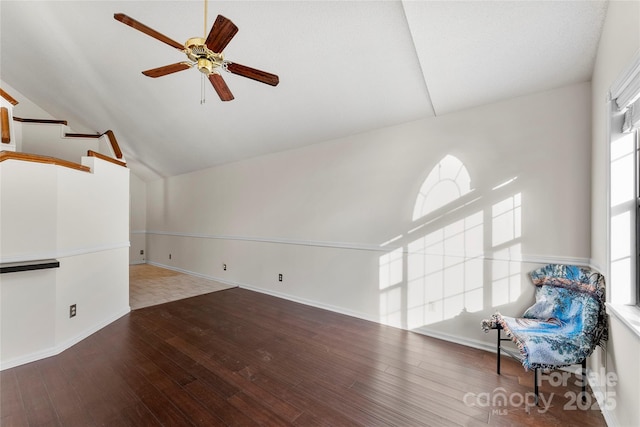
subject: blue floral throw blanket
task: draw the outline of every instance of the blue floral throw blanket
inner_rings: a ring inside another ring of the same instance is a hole
[[[521,352],[524,369],[551,369],[580,363],[594,351],[596,345],[603,345],[607,338],[607,327],[605,307],[605,281],[602,275],[589,269],[576,266],[551,264],[529,273],[535,287],[535,304],[526,310],[521,318],[506,317],[497,312],[489,319],[481,321],[484,332],[501,327],[516,344]]]

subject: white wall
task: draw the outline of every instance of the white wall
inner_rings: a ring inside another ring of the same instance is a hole
[[[84,157],[81,162],[92,169],[90,173],[53,165],[11,160],[0,162],[0,263],[54,258],[60,261],[58,269],[2,274],[0,278],[1,329],[0,346],[0,367],[4,369],[58,353],[128,312],[128,273],[129,169],[94,158]],[[72,303],[77,305],[77,316],[69,319],[69,307]]]
[[[533,288],[525,274],[539,264],[551,261],[588,263],[590,254],[590,83],[585,83],[431,119],[427,119],[149,183],[147,187],[147,238],[149,261],[311,304],[488,348],[493,346],[494,337],[480,333],[479,322],[497,309],[509,314],[519,314],[532,302]],[[431,170],[448,154],[458,157],[468,169],[475,192],[463,199],[469,203],[457,210],[443,209],[438,215],[411,221],[418,189]],[[442,268],[445,285],[433,285],[432,277],[414,279],[415,253],[407,252],[411,244],[420,238],[449,226],[477,212],[482,220],[480,243],[482,255],[476,260],[467,252],[479,243],[464,241],[444,257],[438,252],[436,261],[457,266]],[[497,248],[492,243],[499,221],[493,219],[493,205],[518,194],[522,202],[515,221],[521,221],[521,234]],[[447,310],[437,322],[415,320],[438,312],[429,301],[439,292],[460,294],[447,300]],[[386,254],[401,247],[400,260],[385,264]],[[395,270],[393,283],[386,283],[384,277],[389,269]],[[515,176],[517,180],[497,190],[491,189]],[[394,242],[382,247],[382,243],[399,236]],[[277,280],[279,272],[284,275],[283,283]],[[461,286],[477,289],[472,294]]]
[[[146,262],[146,236],[145,232],[146,228],[146,197],[146,183],[133,173],[130,173],[130,231],[129,238],[131,246],[130,247],[129,262],[132,264],[140,264]],[[145,251],[141,255],[140,251]]]
[[[0,360],[2,369],[11,366],[11,361],[21,360],[27,355],[35,357],[27,357],[27,361],[35,360],[48,350],[55,347],[56,339],[55,327],[56,305],[56,270],[40,270],[21,273],[11,273],[3,274],[0,278],[0,307],[1,313],[0,320],[2,327],[0,331]],[[5,366],[8,360],[9,366]]]
[[[101,151],[100,139],[90,138],[68,138],[64,136],[65,132],[71,132],[66,126],[58,124],[38,124],[14,122],[14,125],[21,135],[21,144],[20,151],[35,154],[59,158],[76,163],[80,163],[82,157],[87,155],[87,151],[90,150],[106,154],[110,152]]]
[[[609,7],[599,46],[592,82],[593,89],[592,196],[592,221],[591,232],[592,238],[591,251],[594,264],[607,271],[608,199],[607,193],[608,179],[608,125],[607,94],[611,85],[621,71],[629,64],[640,47],[640,39],[638,31],[640,24],[640,3],[632,2],[610,1]],[[592,369],[616,374],[619,380],[614,384],[601,383],[602,391],[613,398],[616,406],[606,413],[611,425],[634,426],[640,424],[640,405],[638,405],[640,393],[640,366],[637,355],[640,354],[640,337],[614,315],[610,315],[610,337],[605,354],[601,353],[592,360]]]

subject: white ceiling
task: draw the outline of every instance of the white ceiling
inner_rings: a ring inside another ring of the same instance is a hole
[[[221,103],[209,82],[205,81],[206,102],[201,105],[201,74],[193,69],[155,79],[142,76],[141,71],[184,60],[184,54],[113,19],[113,13],[123,12],[180,43],[191,37],[204,37],[204,1],[10,1],[0,1],[0,78],[56,118],[66,119],[75,132],[114,131],[132,170],[145,179],[175,175],[229,162],[306,145],[558,87],[590,80],[607,3],[599,1],[257,1],[209,2],[207,32],[218,13],[228,17],[240,30],[224,51],[227,59],[280,75],[280,86],[273,87],[224,72],[223,76],[236,100]]]

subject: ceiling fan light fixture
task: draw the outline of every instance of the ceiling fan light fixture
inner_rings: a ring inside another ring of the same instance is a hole
[[[212,61],[207,58],[200,58],[197,60],[197,64],[199,71],[206,75],[208,75],[212,73],[213,72],[214,64]]]

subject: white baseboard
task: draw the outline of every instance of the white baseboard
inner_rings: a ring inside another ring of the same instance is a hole
[[[449,342],[494,353],[496,352],[496,348],[495,344],[490,344],[479,340],[475,340],[461,337],[437,331],[430,330],[426,329],[419,328],[412,330],[412,332]]]
[[[60,353],[81,341],[108,325],[117,320],[131,311],[129,306],[122,309],[89,328],[83,331],[79,334],[64,341],[50,348],[45,349],[5,361],[0,361],[0,371],[11,368],[60,354]]]
[[[602,401],[606,395],[606,389],[602,387],[598,384],[591,381],[590,376],[587,376],[588,383],[592,390],[594,395],[598,401],[598,404],[608,427],[615,427],[620,426],[616,419],[615,414],[607,409],[607,405]]]
[[[288,300],[294,302],[329,311],[377,323],[380,323],[379,320],[365,313],[358,312],[327,304],[324,304],[309,300],[295,296],[253,286],[246,284],[239,284],[240,288],[246,289],[257,292]]]
[[[160,263],[147,260],[145,263],[151,265],[162,268],[183,273],[186,274],[197,277],[215,281],[224,284],[236,287],[240,287],[241,285],[240,283],[219,277],[215,276],[211,276],[203,274],[180,268],[172,266],[167,265]]]
[[[179,268],[151,261],[147,261],[148,264],[167,269],[215,281],[220,283],[245,289],[265,294],[310,306],[366,320],[379,323],[378,320],[364,313],[347,310],[340,307],[324,304],[287,294],[253,286],[243,282],[233,281],[216,276],[210,276]]]

